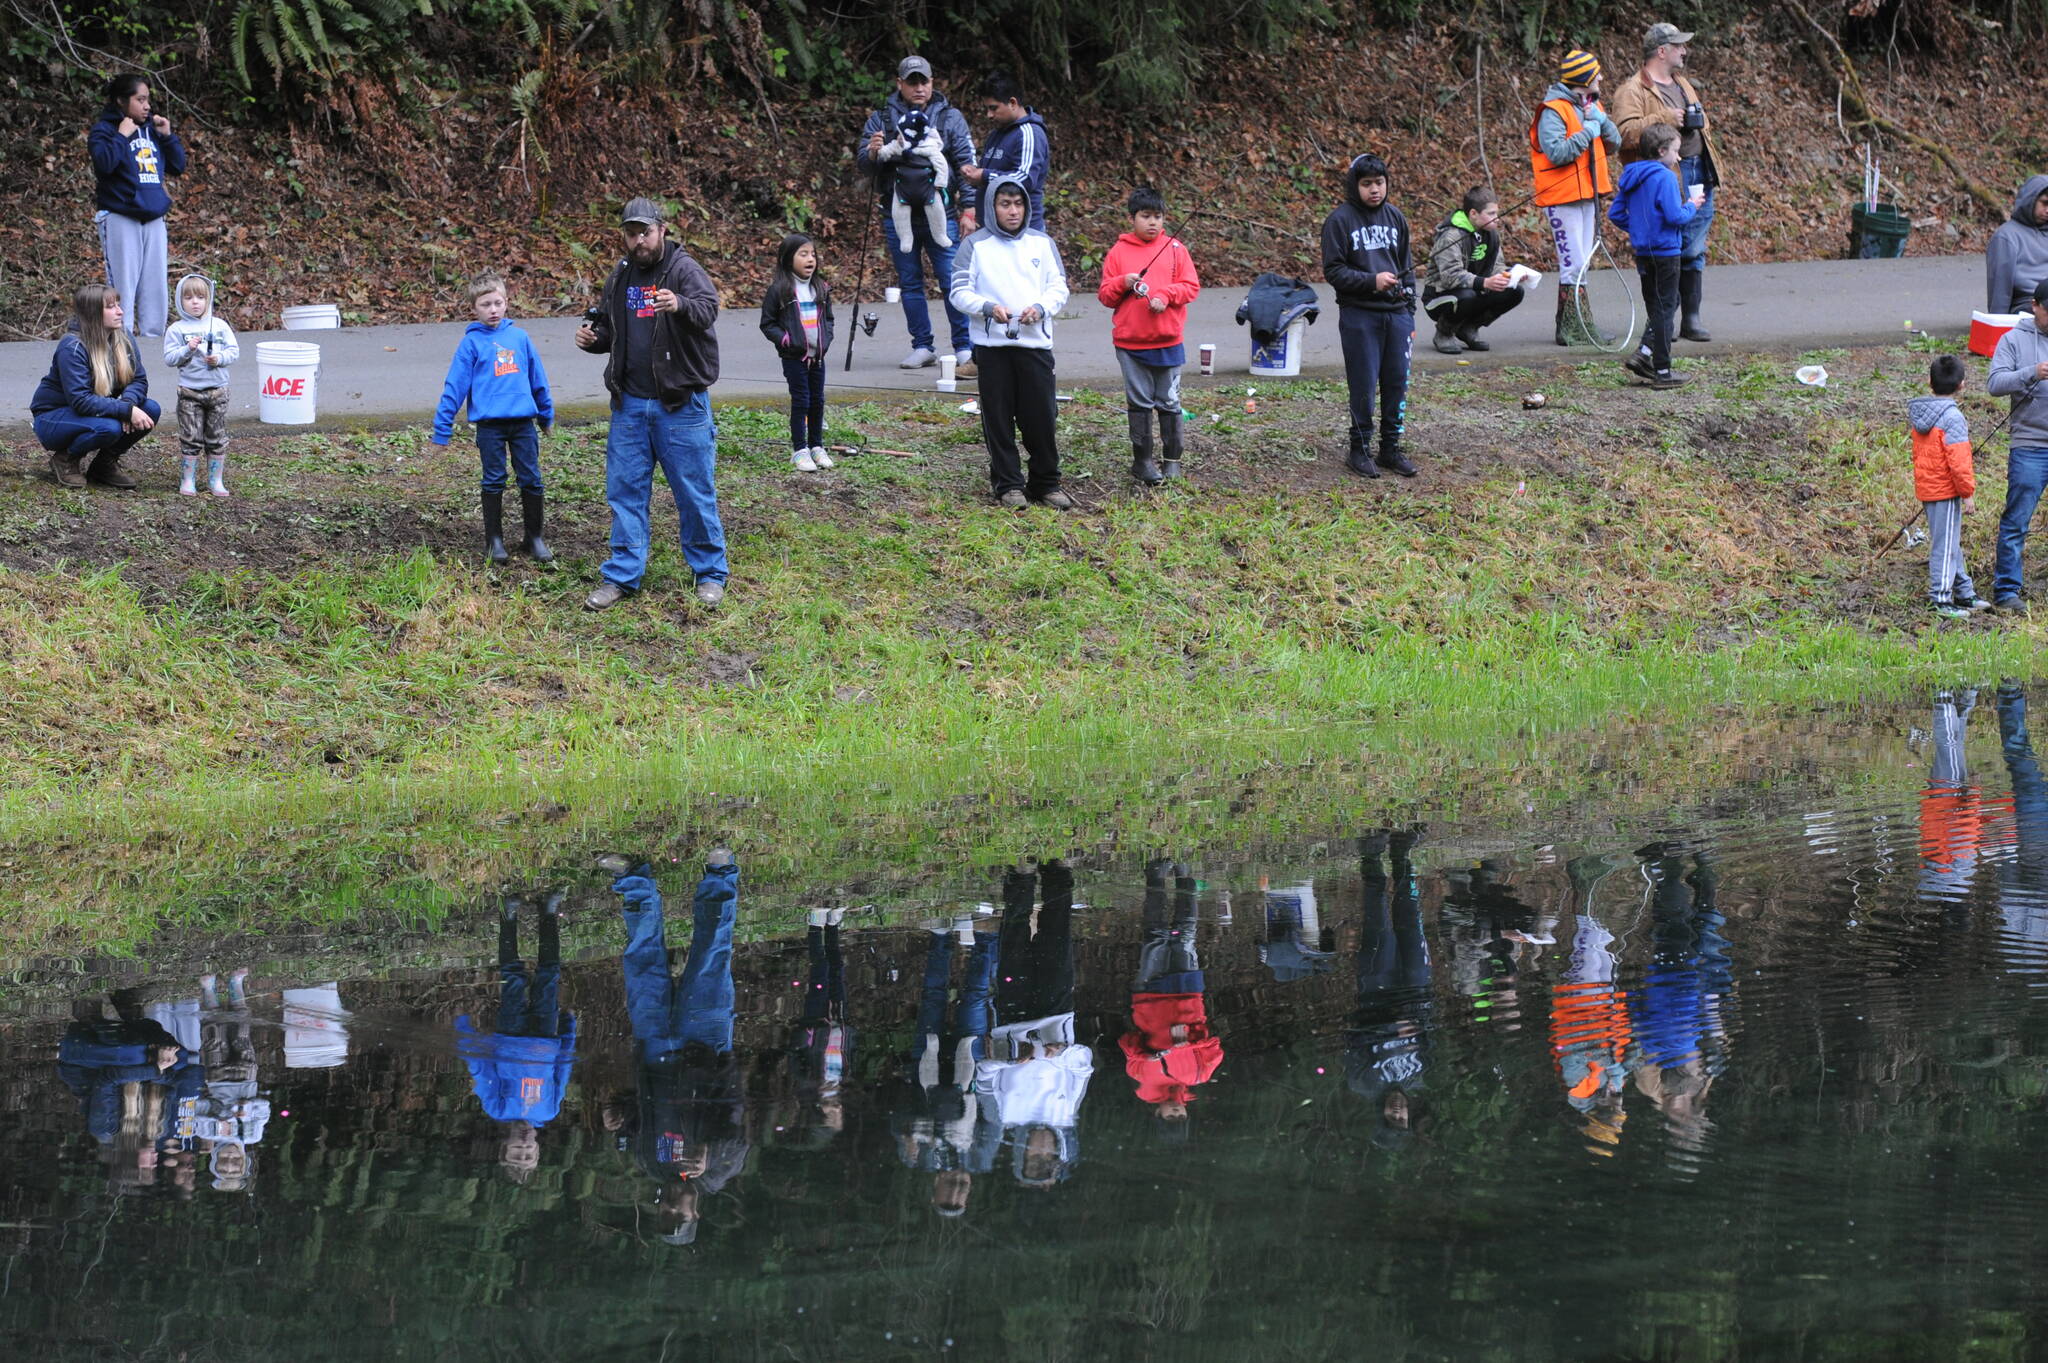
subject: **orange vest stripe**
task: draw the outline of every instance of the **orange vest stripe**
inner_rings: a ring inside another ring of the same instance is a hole
[[[1564,98],[1545,102],[1528,129],[1535,183],[1534,203],[1545,206],[1577,202],[1613,193],[1604,141],[1597,136],[1581,158],[1563,167],[1552,166],[1542,151],[1539,130],[1542,107],[1556,110],[1563,120],[1568,138],[1580,132],[1584,125],[1573,102]]]

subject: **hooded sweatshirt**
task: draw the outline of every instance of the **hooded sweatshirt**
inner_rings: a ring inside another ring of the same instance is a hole
[[[186,167],[186,152],[178,136],[170,133],[158,134],[146,124],[125,138],[117,130],[125,115],[117,109],[104,110],[89,131],[88,144],[96,179],[96,204],[99,209],[146,223],[164,217],[173,202],[165,183],[165,175],[181,175]]]
[[[1995,230],[1986,249],[1987,310],[1994,313],[2027,312],[2035,284],[2048,275],[2048,230],[2035,222],[2035,207],[2042,194],[2048,191],[2048,175],[2036,175],[2024,182],[2008,220]]]
[[[1425,301],[1440,295],[1482,288],[1485,279],[1497,273],[1500,257],[1500,240],[1497,231],[1477,228],[1462,208],[1438,224],[1426,267],[1424,290]]]
[[[456,1018],[457,1048],[471,1075],[473,1088],[487,1115],[497,1121],[525,1121],[538,1128],[557,1117],[573,1070],[577,1029],[574,1014],[564,1015],[555,1036],[530,1036],[479,1032],[468,1014]]]
[[[1190,1101],[1195,1087],[1211,1079],[1224,1059],[1221,1041],[1209,1032],[1204,995],[1139,993],[1132,996],[1132,1029],[1118,1041],[1126,1059],[1126,1072],[1135,1083],[1139,1100],[1152,1104]],[[1171,1029],[1177,1024],[1187,1027],[1186,1040],[1175,1041]]]
[[[239,358],[239,342],[231,326],[213,312],[214,284],[203,274],[193,273],[181,278],[173,294],[176,305],[176,318],[167,329],[164,338],[164,360],[175,369],[179,387],[195,391],[206,391],[228,387],[229,369]],[[205,286],[205,299],[197,313],[187,311],[185,296],[187,285],[195,280]],[[200,341],[196,349],[188,343],[193,337]],[[207,364],[209,355],[218,360],[216,365]]]
[[[1608,218],[1628,232],[1632,249],[1637,256],[1657,257],[1681,255],[1683,226],[1697,211],[1680,192],[1678,174],[1658,160],[1635,161],[1623,168],[1617,194],[1609,209]]]
[[[990,209],[987,222],[961,244],[956,253],[949,297],[952,307],[970,319],[970,337],[976,347],[1052,348],[1052,320],[1069,299],[1067,279],[1057,247],[1048,235],[1029,226],[1029,215],[1016,233],[1006,233],[996,224],[995,193],[1004,184],[1021,186],[1028,204],[1034,200],[1028,185],[1016,176],[992,177],[988,185]],[[1017,327],[1018,335],[1012,340],[1005,324],[994,321],[991,311],[1001,305],[1013,319],[1034,305],[1044,313],[1040,321]]]
[[[1165,236],[1148,241],[1128,232],[1121,235],[1105,257],[1098,298],[1102,305],[1113,309],[1112,338],[1116,349],[1151,350],[1182,345],[1187,307],[1200,293],[1200,281],[1189,252],[1177,237]],[[1144,298],[1127,289],[1125,281],[1130,274],[1141,274],[1151,293]],[[1150,298],[1163,298],[1168,306],[1161,312],[1151,309]]]
[[[1028,109],[1016,123],[996,127],[991,133],[980,152],[980,164],[987,173],[989,184],[998,176],[1014,176],[1022,179],[1028,188],[1031,205],[1027,225],[1039,231],[1045,231],[1043,196],[1049,165],[1050,142],[1044,122],[1035,110]],[[963,209],[981,214],[981,187],[963,181]]]
[[[33,393],[30,410],[34,417],[66,408],[80,418],[102,418],[125,422],[147,397],[148,382],[135,341],[125,330],[115,332],[116,343],[128,346],[134,374],[130,382],[121,392],[110,396],[98,394],[94,387],[90,359],[75,316],[69,323],[54,352],[51,368]]]
[[[2013,397],[2009,426],[2009,443],[2012,448],[2048,448],[2048,383],[2035,383],[2035,365],[2048,361],[2048,336],[2041,335],[2032,316],[2026,316],[2002,336],[1995,347],[1985,388],[1991,395]]]
[[[1925,503],[1973,496],[1975,488],[1972,451],[1966,418],[1951,395],[1925,395],[1908,400],[1908,413],[1911,424],[1916,498]]]
[[[479,320],[469,323],[453,357],[435,417],[433,444],[449,444],[458,409],[467,401],[469,421],[536,419],[545,427],[553,424],[554,412],[544,369],[528,335],[507,317],[493,327]]]
[[[1340,308],[1360,308],[1381,312],[1415,312],[1409,225],[1404,215],[1387,200],[1368,209],[1359,197],[1356,172],[1347,171],[1344,203],[1328,216],[1322,228],[1321,243],[1325,279],[1333,285]],[[1381,293],[1375,286],[1375,275],[1389,271],[1397,277],[1404,292]]]

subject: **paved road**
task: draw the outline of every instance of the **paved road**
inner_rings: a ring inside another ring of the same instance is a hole
[[[1983,258],[1975,255],[1878,261],[1828,261],[1710,268],[1706,316],[1716,340],[1711,346],[1680,345],[1680,353],[1805,349],[1883,343],[1901,338],[1906,322],[1937,334],[1961,334],[1982,294]],[[462,324],[453,322],[290,333],[288,338],[322,346],[318,399],[319,427],[346,428],[417,421],[431,414]],[[851,375],[842,370],[849,309],[841,308],[842,339],[833,356],[830,381],[845,399],[860,391],[847,385],[930,394],[936,369],[909,374],[894,367],[908,347],[900,310],[877,301],[869,306],[883,318],[874,338],[859,337]],[[785,392],[773,352],[756,331],[756,309],[726,310],[719,323],[723,377],[713,392],[716,401],[772,400]],[[603,407],[602,362],[573,348],[574,319],[522,321],[540,349],[558,405],[568,414],[595,413]],[[1081,292],[1056,332],[1061,385],[1120,388],[1106,317],[1090,292]],[[1547,275],[1534,296],[1486,334],[1494,349],[1470,360],[1476,365],[1501,365],[1593,357],[1593,351],[1562,351],[1551,340],[1555,277]],[[1232,319],[1243,288],[1208,291],[1193,307],[1187,334],[1191,362],[1198,343],[1217,343],[1220,375],[1244,375],[1249,341]],[[0,430],[19,436],[28,426],[28,398],[49,364],[49,343],[0,343]],[[257,420],[255,342],[286,333],[243,334],[244,357],[236,370],[231,421],[246,428]],[[1342,365],[1333,309],[1308,331],[1303,374],[1340,374]],[[1457,363],[1428,349],[1426,326],[1417,341],[1418,367],[1427,370]],[[144,345],[160,402],[167,384],[156,343]],[[752,285],[726,279],[727,296],[738,298]],[[1602,320],[1616,326],[1611,309]]]

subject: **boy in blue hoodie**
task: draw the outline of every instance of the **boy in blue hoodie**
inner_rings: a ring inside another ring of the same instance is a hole
[[[540,914],[539,953],[531,972],[518,952],[517,927],[523,901],[508,895],[501,906],[499,943],[500,1005],[490,1033],[481,1032],[468,1014],[456,1018],[457,1049],[471,1075],[474,1090],[488,1116],[506,1125],[499,1162],[510,1180],[524,1184],[539,1162],[538,1129],[557,1117],[572,1074],[577,1034],[576,1017],[560,1008],[559,912],[564,896],[558,892],[547,895]]]
[[[505,280],[496,271],[485,271],[471,281],[468,292],[477,319],[468,326],[453,358],[435,418],[432,443],[447,446],[458,410],[466,404],[474,430],[482,467],[481,504],[488,562],[499,567],[510,561],[502,536],[503,504],[508,452],[520,490],[525,532],[523,547],[538,562],[551,562],[554,556],[542,537],[544,506],[536,419],[542,432],[552,427],[554,412],[544,368],[528,334],[506,319],[508,304]]]
[[[1639,350],[1623,366],[1658,389],[1681,387],[1687,379],[1671,370],[1670,346],[1679,302],[1678,289],[1683,225],[1694,217],[1698,206],[1681,195],[1678,176],[1679,132],[1674,126],[1654,124],[1644,128],[1640,142],[1645,158],[1624,167],[1616,196],[1609,209],[1609,218],[1629,233],[1646,312],[1646,329]]]

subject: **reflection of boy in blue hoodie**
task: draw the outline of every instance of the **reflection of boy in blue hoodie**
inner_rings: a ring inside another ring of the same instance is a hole
[[[1659,389],[1679,387],[1687,380],[1671,370],[1670,353],[1674,317],[1678,307],[1678,279],[1683,225],[1694,217],[1697,207],[1681,195],[1677,170],[1679,134],[1675,126],[1651,124],[1642,131],[1641,146],[1645,158],[1624,168],[1617,193],[1608,213],[1611,220],[1628,231],[1637,266],[1647,319],[1642,345],[1624,366]]]
[[[477,320],[468,326],[452,361],[434,421],[433,444],[448,445],[458,410],[467,405],[482,465],[481,502],[488,560],[496,567],[509,562],[502,534],[502,513],[508,452],[519,487],[526,534],[523,546],[537,562],[550,562],[554,556],[542,538],[544,502],[535,419],[543,430],[552,427],[554,412],[543,366],[528,334],[507,320],[507,289],[501,275],[489,270],[473,278],[468,290]]]
[[[456,1019],[458,1049],[471,1074],[475,1091],[490,1118],[509,1124],[500,1160],[509,1178],[523,1183],[538,1163],[537,1129],[558,1116],[575,1058],[576,1020],[559,1008],[559,911],[562,895],[549,895],[540,917],[540,951],[531,974],[518,953],[517,928],[521,899],[507,896],[501,914],[499,943],[500,1007],[490,1034],[480,1034],[467,1014]]]

